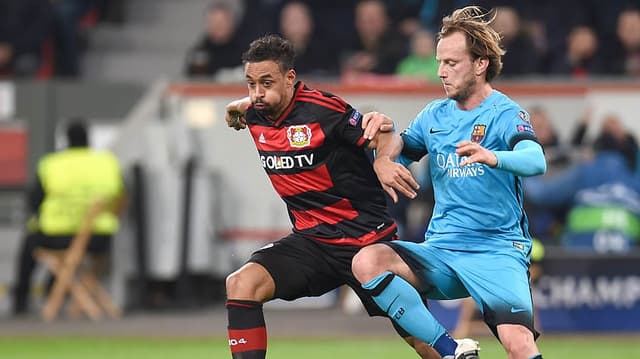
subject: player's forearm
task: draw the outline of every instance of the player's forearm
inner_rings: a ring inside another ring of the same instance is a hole
[[[398,158],[401,152],[403,146],[403,142],[401,136],[394,132],[390,132],[382,133],[382,132],[377,135],[376,142],[376,159],[388,158],[389,160],[394,161]]]
[[[498,161],[496,168],[510,172],[518,176],[526,177],[544,174],[546,171],[546,163],[542,147],[534,141],[526,140],[517,143],[512,151],[493,151]]]

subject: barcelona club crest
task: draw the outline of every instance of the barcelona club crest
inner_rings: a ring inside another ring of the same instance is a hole
[[[299,148],[309,146],[311,142],[312,133],[310,128],[306,125],[299,125],[295,126],[290,126],[287,130],[287,136],[291,147],[295,147]]]
[[[471,137],[471,141],[475,143],[480,143],[483,139],[485,135],[486,129],[486,125],[474,125],[473,131]]]

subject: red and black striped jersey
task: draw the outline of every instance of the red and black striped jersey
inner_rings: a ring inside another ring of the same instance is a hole
[[[395,235],[397,227],[388,212],[385,196],[366,151],[367,141],[363,136],[361,125],[362,115],[342,99],[327,92],[312,89],[299,82],[295,86],[293,100],[278,119],[270,119],[250,107],[245,116],[249,130],[257,148],[261,162],[274,188],[286,204],[293,227],[293,231],[317,240],[333,244],[362,246]]]

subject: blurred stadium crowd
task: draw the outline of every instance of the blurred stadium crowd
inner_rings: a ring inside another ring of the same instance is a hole
[[[640,78],[640,0],[510,0],[467,1],[460,0],[135,0],[148,4],[181,2],[204,20],[199,33],[187,30],[190,40],[178,54],[181,60],[174,70],[188,80],[212,83],[244,83],[241,56],[252,40],[266,33],[278,33],[290,40],[297,51],[296,70],[299,78],[306,81],[351,84],[397,81],[409,84],[439,84],[435,54],[436,37],[442,17],[463,6],[474,5],[495,10],[494,28],[503,36],[504,66],[498,81],[522,83],[530,79],[541,82],[558,79],[566,83],[604,80],[635,85]],[[620,114],[635,111],[630,106],[596,119],[594,108],[576,109],[574,119],[550,113],[544,102],[526,109],[547,158],[548,172],[545,176],[527,179],[523,182],[530,233],[544,245],[609,254],[629,253],[640,248],[640,160],[638,154],[637,127],[621,120]],[[128,16],[131,9],[143,9],[131,5],[134,0],[0,0],[0,80],[89,80],[92,72],[101,72],[82,60],[95,49],[96,29],[103,25],[124,26],[136,21]],[[414,202],[403,198],[391,208],[399,224],[403,239],[421,241],[434,203],[427,169],[419,166],[412,168],[423,190]],[[41,132],[54,130],[43,124],[61,113],[48,112],[39,123]],[[31,144],[44,151],[45,145],[30,127]],[[572,125],[569,137],[559,135]]]
[[[299,77],[306,80],[356,82],[364,79],[438,83],[435,38],[442,17],[459,7],[472,4],[495,10],[496,17],[493,25],[502,36],[506,54],[501,79],[551,78],[632,80],[640,78],[640,0],[580,1],[522,0],[516,1],[410,0],[212,0],[207,2],[186,1],[184,6],[192,6],[194,13],[203,12],[204,24],[200,34],[194,32],[192,41],[183,57],[183,68],[179,70],[186,78],[224,83],[243,81],[241,55],[251,40],[265,33],[278,33],[291,40],[297,51],[296,69]],[[568,143],[562,143],[545,108],[530,108],[531,120],[546,151],[551,170],[555,174],[572,164],[596,161],[600,152],[616,152],[628,166],[613,170],[611,177],[586,175],[594,181],[578,185],[575,171],[566,175],[565,183],[551,185],[538,179],[526,182],[532,234],[550,244],[558,244],[569,224],[580,232],[595,230],[579,220],[595,196],[603,203],[597,204],[615,210],[604,218],[618,218],[614,224],[598,223],[607,230],[622,227],[623,240],[607,232],[601,241],[601,251],[626,250],[640,238],[640,189],[637,184],[637,142],[633,133],[612,113],[597,132],[588,129],[596,123],[587,109]],[[128,22],[125,0],[5,0],[0,3],[0,78],[80,79],[93,69],[81,66],[82,55],[91,50],[92,30],[102,23],[120,25]],[[408,202],[404,202],[394,207],[398,219],[407,231],[403,237],[418,239],[423,234],[424,219],[412,225]],[[610,186],[617,180],[630,175],[626,192]],[[430,193],[424,193],[420,205],[430,208]],[[615,213],[622,207],[630,216]],[[593,166],[584,170],[603,172]],[[576,207],[582,215],[571,214]]]
[[[192,77],[213,77],[221,81],[237,79],[232,70],[240,66],[240,55],[251,40],[264,33],[280,33],[291,40],[298,51],[297,69],[300,75],[321,79],[345,77],[353,74],[396,75],[438,82],[434,52],[434,36],[441,18],[456,8],[470,4],[498,10],[494,26],[502,35],[505,50],[503,78],[536,75],[579,78],[604,76],[613,77],[640,77],[640,0],[584,1],[522,0],[518,1],[406,0],[212,0],[206,11],[206,26],[199,38],[194,33],[194,44],[185,56],[184,75]],[[48,78],[59,77],[82,78],[80,59],[84,52],[91,50],[91,29],[101,22],[122,23],[127,21],[123,0],[3,0],[0,4],[0,77]]]

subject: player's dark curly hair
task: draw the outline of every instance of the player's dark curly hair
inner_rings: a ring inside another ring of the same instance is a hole
[[[490,25],[496,17],[496,12],[487,13],[477,6],[468,6],[454,11],[451,15],[444,18],[442,27],[438,35],[438,40],[455,32],[462,32],[467,37],[467,45],[473,59],[482,58],[486,58],[490,61],[484,78],[489,82],[499,75],[503,66],[501,58],[505,52],[500,46],[501,37]]]
[[[251,62],[273,61],[278,63],[283,73],[294,68],[295,51],[291,42],[277,35],[271,34],[259,38],[250,43],[249,49],[242,55],[243,64]]]

